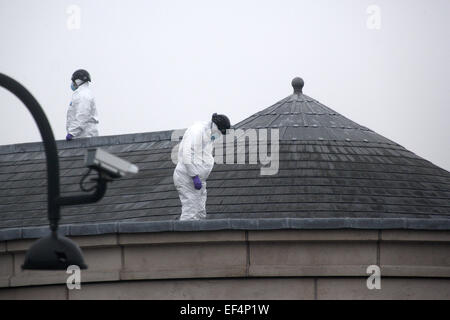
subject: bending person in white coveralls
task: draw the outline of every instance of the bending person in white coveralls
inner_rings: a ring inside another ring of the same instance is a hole
[[[94,97],[90,88],[89,87],[89,83],[91,80],[89,73],[85,70],[81,69],[74,72],[71,79],[72,81],[71,88],[74,92],[72,98],[67,114],[67,120],[66,125],[67,133],[66,140],[68,141],[76,138],[93,137],[99,135],[97,127],[98,119],[97,111]]]
[[[177,188],[182,206],[182,212],[179,220],[198,220],[206,218],[206,202],[207,196],[206,181],[214,166],[213,149],[214,140],[222,134],[226,135],[226,130],[230,128],[230,120],[224,115],[219,115],[214,113],[211,121],[203,122],[198,122],[187,129],[179,145],[178,158],[178,163],[175,169],[173,177],[175,186]]]

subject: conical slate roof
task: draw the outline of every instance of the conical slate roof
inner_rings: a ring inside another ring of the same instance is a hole
[[[350,120],[316,100],[302,93],[303,91],[304,81],[300,78],[296,78],[291,82],[294,89],[293,94],[240,122],[233,127],[243,129],[278,128],[280,131],[280,140],[287,141],[304,140],[319,141],[326,140],[343,141],[377,142],[391,144],[396,144],[373,131]]]
[[[220,195],[220,206],[217,210],[226,217],[243,217],[348,218],[450,218],[450,173],[438,167],[401,146],[369,129],[350,120],[303,93],[304,81],[300,78],[296,78],[291,82],[295,92],[288,97],[236,124],[234,129],[278,129],[280,138],[279,156],[280,160],[278,173],[272,176],[261,176],[259,170],[249,170],[249,165],[217,165],[211,178],[220,180],[220,188],[211,190],[210,195]]]
[[[276,219],[293,218],[285,221],[310,221],[316,226],[316,219],[321,219],[320,228],[327,228],[333,219],[362,219],[373,218],[375,228],[378,222],[393,218],[404,227],[412,226],[412,221],[432,221],[437,229],[443,220],[449,229],[450,213],[450,173],[376,133],[346,118],[315,100],[302,93],[303,83],[302,79],[293,79],[294,93],[273,105],[236,124],[233,128],[278,128],[280,132],[279,157],[279,171],[273,175],[261,175],[261,164],[216,164],[208,180],[207,218],[220,220],[265,218]],[[171,177],[175,166],[171,160],[172,149],[178,143],[171,140],[172,131],[132,134],[57,142],[60,159],[61,189],[65,195],[80,194],[79,181],[85,172],[84,157],[86,147],[99,147],[137,164],[140,169],[139,174],[115,181],[109,185],[105,196],[99,203],[62,208],[61,225],[71,225],[81,234],[98,233],[102,230],[119,231],[116,223],[138,223],[135,230],[142,230],[143,222],[176,220],[181,213],[180,202]],[[20,228],[47,225],[47,197],[45,157],[41,142],[35,143],[0,146],[0,229],[24,235],[27,229]],[[240,226],[230,222],[229,226]],[[347,226],[355,226],[352,221]],[[80,225],[88,227],[76,229]]]

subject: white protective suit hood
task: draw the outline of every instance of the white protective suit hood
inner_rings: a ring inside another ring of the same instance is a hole
[[[66,127],[67,133],[72,135],[74,138],[91,137],[99,135],[97,127],[98,122],[98,116],[94,97],[87,81],[78,87],[72,94],[72,100],[67,113],[67,120]]]

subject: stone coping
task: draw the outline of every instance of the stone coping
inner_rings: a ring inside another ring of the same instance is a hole
[[[66,236],[78,236],[123,233],[181,232],[209,231],[222,230],[287,230],[291,229],[320,230],[351,229],[364,229],[368,230],[389,229],[424,230],[450,230],[450,219],[427,219],[395,218],[270,218],[266,219],[217,219],[193,221],[180,221],[176,220],[141,222],[121,222],[80,224],[60,225],[59,234]],[[10,228],[0,230],[0,241],[41,238],[49,233],[49,226]]]

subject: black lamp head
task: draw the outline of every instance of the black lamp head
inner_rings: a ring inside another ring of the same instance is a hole
[[[71,265],[75,265],[82,269],[86,269],[87,266],[84,262],[81,250],[77,244],[71,240],[63,236],[58,235],[56,232],[52,232],[52,233],[36,241],[26,253],[24,265],[22,265],[22,269],[43,270],[66,270]]]

